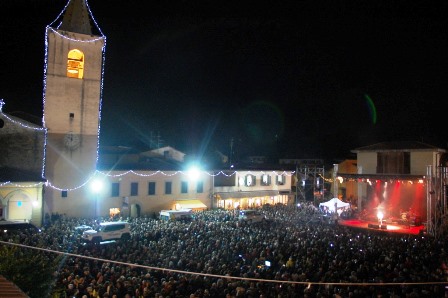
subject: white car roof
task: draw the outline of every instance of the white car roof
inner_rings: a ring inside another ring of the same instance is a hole
[[[127,222],[121,221],[119,222],[104,222],[100,223],[100,225],[105,226],[111,225],[126,224],[130,224]]]

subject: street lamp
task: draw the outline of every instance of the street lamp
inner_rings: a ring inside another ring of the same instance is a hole
[[[200,173],[201,175],[199,168],[196,166],[191,166],[188,170],[187,172],[189,180],[196,182],[200,177]]]
[[[93,192],[95,195],[95,206],[94,210],[95,212],[94,216],[97,217],[98,215],[97,208],[98,210],[98,198],[99,194],[102,189],[103,186],[103,182],[102,181],[98,179],[94,179],[91,184],[91,188]]]

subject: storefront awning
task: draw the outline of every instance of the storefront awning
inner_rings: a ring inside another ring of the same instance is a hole
[[[207,207],[202,201],[198,200],[178,200],[174,202],[176,205],[178,204],[181,210],[182,209],[206,209]]]
[[[225,199],[223,200],[230,199],[251,198],[260,197],[275,196],[279,195],[279,191],[255,191],[251,192],[220,192],[216,193],[219,199]]]

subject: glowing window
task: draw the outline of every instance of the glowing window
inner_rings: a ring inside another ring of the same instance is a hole
[[[261,177],[261,185],[270,185],[271,183],[271,177],[268,175],[267,174],[263,174]]]
[[[246,178],[247,184],[248,186],[252,185],[253,181],[252,183],[253,179],[252,176],[248,175]]]
[[[286,181],[285,176],[283,175],[277,175],[277,179],[276,181],[277,183],[275,184],[280,185],[284,185]]]
[[[67,77],[74,78],[82,79],[83,77],[84,61],[84,53],[76,49],[73,50],[69,51],[68,55],[67,66]]]
[[[249,175],[251,174],[247,175],[246,174],[245,185],[248,186],[254,186],[256,183],[256,177],[253,175]]]

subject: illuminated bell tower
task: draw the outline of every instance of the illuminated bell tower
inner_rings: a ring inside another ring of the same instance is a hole
[[[44,212],[50,214],[55,213],[88,217],[94,215],[91,194],[88,185],[88,180],[95,174],[99,141],[99,135],[104,57],[106,38],[102,33],[91,13],[87,0],[69,0],[65,8],[56,20],[46,28],[45,51],[43,123],[47,130],[45,150],[44,174],[48,182],[45,192]],[[98,35],[93,34],[92,25]]]

